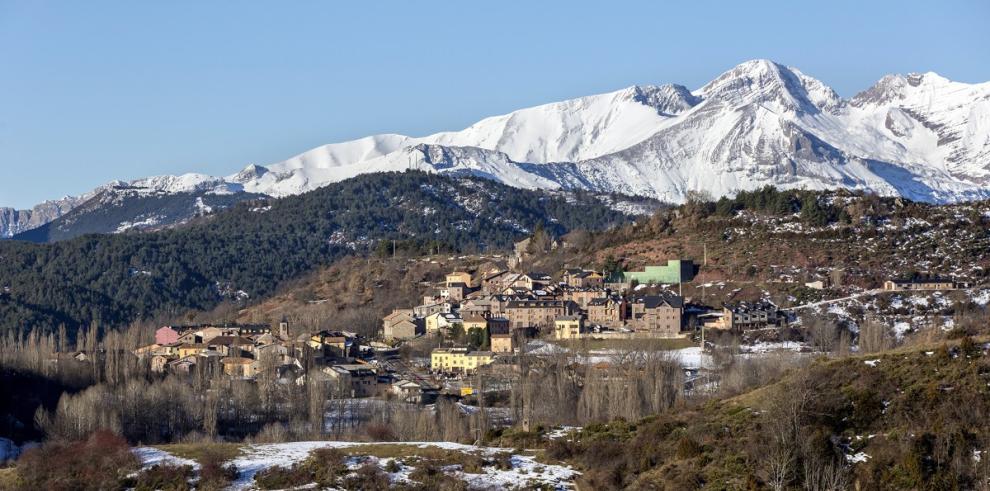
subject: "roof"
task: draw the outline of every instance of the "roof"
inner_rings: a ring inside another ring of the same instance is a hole
[[[916,284],[939,283],[952,283],[954,280],[948,278],[934,277],[924,278],[900,279],[895,279],[889,280],[896,284]]]
[[[589,306],[594,306],[605,305],[609,303],[609,302],[614,300],[608,297],[600,297],[602,298],[597,298],[591,299],[588,303]]]
[[[218,336],[211,339],[207,344],[214,344],[235,346],[236,345],[253,345],[252,341],[236,336]]]
[[[384,317],[383,320],[392,320],[397,319],[403,317],[413,317],[413,312],[410,310],[403,310],[397,309],[392,312]]]
[[[559,307],[563,307],[567,301],[561,300],[515,300],[508,303],[507,308],[538,308]]]
[[[760,311],[769,311],[776,312],[777,308],[775,305],[765,302],[757,302],[753,303],[747,302],[741,302],[733,304],[725,304],[724,308],[734,313],[744,313]]]
[[[578,321],[582,320],[582,316],[570,315],[563,315],[565,316],[560,316],[556,317],[555,321]]]
[[[679,308],[683,306],[683,298],[675,295],[666,296],[660,295],[646,295],[632,298],[632,303],[637,304],[644,304],[645,307],[650,309],[659,307],[663,305],[667,305],[674,308]]]
[[[542,280],[551,280],[552,278],[551,276],[545,273],[541,272],[529,272],[524,275],[531,279]]]

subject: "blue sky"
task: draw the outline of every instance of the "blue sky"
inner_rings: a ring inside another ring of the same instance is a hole
[[[926,2],[848,1],[534,2],[260,2],[0,1],[0,206],[28,207],[45,199],[81,193],[109,180],[196,171],[225,176],[250,163],[273,163],[322,144],[385,132],[419,135],[464,127],[481,118],[532,105],[613,90],[635,84],[676,82],[695,88],[738,63],[751,58],[769,58],[801,69],[849,97],[889,72],[934,71],[956,81],[990,81],[990,2],[983,0]]]

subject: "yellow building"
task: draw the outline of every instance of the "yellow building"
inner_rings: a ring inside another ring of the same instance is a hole
[[[484,352],[476,351],[470,352],[465,348],[437,348],[432,351],[431,356],[431,370],[438,372],[455,372],[472,373],[480,367],[492,363],[495,355],[491,352]]]
[[[442,329],[447,329],[451,328],[456,324],[461,323],[461,319],[455,314],[437,312],[424,318],[426,333],[429,335],[437,334]]]
[[[486,318],[479,316],[470,316],[463,319],[463,328],[465,332],[469,332],[473,329],[479,329],[483,331],[487,329],[488,325],[488,322]]]
[[[197,355],[206,350],[206,345],[201,343],[190,343],[188,344],[184,344],[179,346],[178,350],[178,354],[179,358],[184,358],[188,356],[192,356]]]
[[[578,316],[560,316],[555,319],[554,323],[556,339],[576,339],[580,338],[584,331],[584,322],[582,317]]]
[[[514,352],[516,348],[515,344],[515,340],[512,334],[491,334],[490,338],[491,350],[495,353],[510,353]]]
[[[473,287],[472,282],[472,278],[471,274],[467,272],[456,271],[446,275],[446,286],[449,287],[452,285],[460,283],[464,285],[469,288]]]

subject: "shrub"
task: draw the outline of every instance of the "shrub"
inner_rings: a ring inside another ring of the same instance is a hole
[[[410,479],[419,483],[426,489],[437,490],[459,491],[467,489],[467,484],[463,481],[447,474],[443,472],[441,465],[434,461],[428,460],[422,460],[410,474]]]
[[[139,463],[124,439],[106,430],[100,430],[92,434],[84,441],[66,443],[58,442],[50,442],[27,451],[18,459],[17,466],[21,489],[28,490],[104,490],[121,488],[124,474],[138,468]]]
[[[280,466],[274,466],[260,472],[254,476],[255,483],[260,489],[270,490],[287,489],[305,485],[313,482],[313,474],[301,466],[295,466],[288,468]]]
[[[192,467],[187,465],[179,466],[180,465],[159,464],[143,470],[133,479],[133,486],[136,491],[187,491],[191,489],[189,482],[193,477],[194,473]]]
[[[348,490],[377,491],[384,491],[389,489],[390,485],[389,477],[373,462],[369,462],[362,466],[351,476],[344,480],[343,487]]]
[[[396,459],[391,459],[384,467],[385,472],[394,473],[401,471],[401,466]]]
[[[309,456],[303,464],[309,469],[314,480],[321,486],[334,486],[338,478],[346,474],[348,470],[346,463],[346,457],[340,450],[332,448],[322,448],[311,451]]]
[[[207,449],[199,459],[200,467],[200,475],[197,487],[199,489],[207,489],[211,490],[224,488],[237,478],[238,474],[237,468],[232,464],[224,466],[225,458],[221,453],[213,449]]]
[[[685,436],[679,439],[677,443],[676,453],[677,459],[690,459],[699,456],[702,452],[702,446],[689,437]]]
[[[371,424],[366,427],[366,432],[369,438],[375,441],[392,441],[396,440],[396,436],[390,427],[385,424]]]

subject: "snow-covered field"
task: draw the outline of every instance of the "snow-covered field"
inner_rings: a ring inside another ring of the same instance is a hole
[[[237,467],[239,474],[230,489],[235,490],[254,489],[254,476],[261,471],[274,466],[289,467],[306,459],[311,451],[321,448],[359,449],[363,446],[372,445],[376,448],[393,445],[409,449],[409,457],[413,457],[417,448],[435,448],[487,456],[512,452],[507,449],[469,445],[447,442],[422,442],[370,443],[331,441],[311,441],[274,444],[259,444],[245,445],[241,450],[241,454],[230,462]],[[471,489],[504,489],[522,486],[549,486],[555,489],[571,489],[574,478],[579,474],[568,466],[538,463],[533,456],[513,454],[510,459],[512,469],[500,470],[493,466],[483,468],[481,473],[466,473],[455,465],[444,468],[453,476],[465,481]],[[161,464],[189,465],[198,468],[196,463],[153,447],[137,447],[133,451],[145,467]],[[373,455],[362,455],[360,451],[353,451],[355,455],[348,459],[348,465],[352,470],[370,462],[383,469],[393,458],[380,458]],[[415,466],[402,463],[397,472],[387,473],[393,483],[407,482]]]

